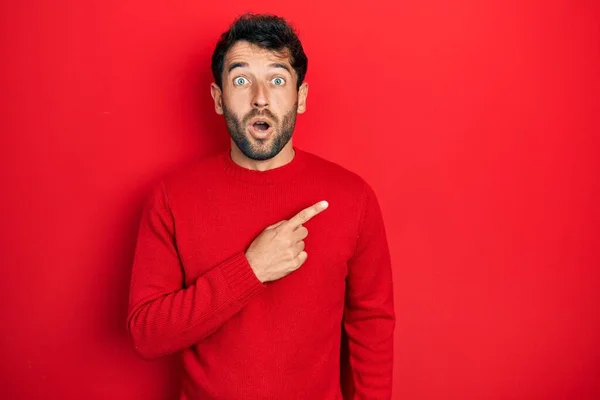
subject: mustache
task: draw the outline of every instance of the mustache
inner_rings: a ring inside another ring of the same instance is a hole
[[[243,122],[245,124],[247,124],[252,118],[259,117],[266,117],[274,121],[274,122],[278,122],[277,118],[270,110],[266,109],[265,109],[261,111],[257,109],[254,109],[244,117]]]

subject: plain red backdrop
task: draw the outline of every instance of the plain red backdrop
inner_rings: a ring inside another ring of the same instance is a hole
[[[383,208],[393,258],[398,320],[395,353],[394,399],[503,400],[600,399],[600,195],[599,180],[600,7],[596,1],[393,1],[299,2],[103,1],[33,0],[1,3],[1,222],[1,399],[176,399],[178,370],[172,359],[149,362],[137,358],[126,335],[125,318],[131,262],[141,207],[151,185],[165,173],[228,146],[223,120],[213,112],[210,95],[210,56],[218,36],[237,14],[247,10],[280,14],[295,22],[309,58],[308,112],[300,117],[294,139],[297,145],[358,172],[374,186]]]

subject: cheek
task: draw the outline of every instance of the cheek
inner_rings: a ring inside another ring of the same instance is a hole
[[[224,96],[223,100],[228,108],[234,113],[238,116],[242,116],[247,114],[251,107],[250,104],[250,98],[242,93],[237,93],[234,95]]]
[[[246,90],[240,89],[227,88],[224,92],[223,99],[226,105],[231,109],[242,109],[247,108],[250,103],[250,91]]]
[[[296,92],[292,90],[288,91],[287,90],[273,96],[273,108],[277,108],[278,113],[283,114],[288,113],[291,109],[295,107],[298,97]]]

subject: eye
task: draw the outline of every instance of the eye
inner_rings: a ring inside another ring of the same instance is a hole
[[[244,77],[243,77],[239,76],[241,77],[236,77],[234,80],[234,84],[237,85],[243,85],[247,83],[249,81]]]
[[[272,80],[272,82],[277,86],[281,86],[285,84],[285,80],[284,79],[280,77],[277,77]]]

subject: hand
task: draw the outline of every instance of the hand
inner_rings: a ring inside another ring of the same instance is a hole
[[[266,228],[260,235],[255,238],[245,253],[249,263],[257,277],[262,283],[279,279],[298,269],[307,260],[307,254],[304,250],[305,246],[304,240],[308,234],[308,230],[302,225],[308,221],[328,207],[327,201],[322,201],[301,211],[289,220],[283,220]]]

